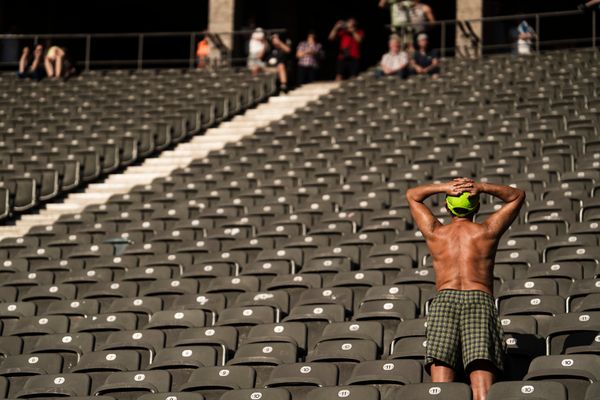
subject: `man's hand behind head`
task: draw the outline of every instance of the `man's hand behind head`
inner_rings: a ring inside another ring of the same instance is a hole
[[[476,183],[472,179],[468,178],[457,178],[447,183],[446,188],[446,194],[452,196],[458,196],[465,192],[470,192],[474,190]]]

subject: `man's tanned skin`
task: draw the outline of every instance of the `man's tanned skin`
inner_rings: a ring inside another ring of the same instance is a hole
[[[496,251],[500,238],[517,216],[525,198],[525,191],[507,186],[476,182],[468,178],[459,178],[447,183],[425,185],[409,189],[406,195],[413,218],[425,239],[431,254],[436,277],[436,287],[439,292],[444,289],[465,290],[477,290],[493,294],[493,270]],[[482,223],[473,222],[474,213],[463,218],[453,216],[451,224],[442,225],[423,202],[428,197],[441,192],[454,197],[468,191],[471,196],[487,193],[500,199],[506,203],[502,208],[490,216]],[[485,360],[479,360],[472,363],[469,376],[474,400],[484,400],[494,379],[493,366]],[[452,382],[456,373],[447,365],[435,362],[431,367],[432,382]]]

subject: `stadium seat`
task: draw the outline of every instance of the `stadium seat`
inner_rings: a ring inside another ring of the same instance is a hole
[[[508,399],[515,400],[537,398],[541,399],[556,400],[568,400],[567,393],[565,386],[559,382],[547,381],[533,381],[529,382],[519,381],[506,381],[493,384],[488,394],[488,400],[495,400]]]

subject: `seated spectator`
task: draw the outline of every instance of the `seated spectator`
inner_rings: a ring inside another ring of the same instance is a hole
[[[389,41],[389,49],[388,53],[384,54],[380,62],[380,65],[375,75],[379,77],[392,75],[397,76],[402,78],[406,78],[408,74],[409,60],[407,52],[402,50],[399,36],[393,34]]]
[[[249,43],[247,66],[254,76],[261,72],[264,72],[266,65],[264,59],[267,53],[268,49],[268,45],[266,40],[264,31],[260,28],[256,28],[252,34]]]
[[[24,47],[19,61],[18,78],[29,78],[37,80],[41,80],[45,75],[43,66],[41,62],[42,57],[43,53],[43,46],[39,44],[35,46],[33,54],[33,58],[34,59],[30,60],[30,51],[29,47]]]
[[[440,71],[439,64],[439,57],[437,51],[429,49],[427,34],[422,33],[417,36],[417,48],[414,53],[411,64],[411,66],[415,73],[419,75],[426,74],[430,75],[435,78],[437,77]]]
[[[346,21],[339,20],[332,29],[329,35],[329,41],[339,40],[339,51],[337,59],[337,66],[336,81],[340,81],[345,78],[356,76],[359,72],[360,67],[361,51],[360,47],[364,37],[364,31],[357,27],[357,22],[355,18],[351,18]]]
[[[307,40],[300,43],[297,47],[296,56],[298,59],[298,84],[304,84],[313,82],[316,80],[319,67],[319,62],[323,57],[322,45],[316,41],[316,36],[314,32],[308,32]]]
[[[63,72],[63,63],[65,52],[61,47],[55,46],[51,46],[48,50],[45,59],[45,67],[47,76],[52,79],[57,79],[61,77]]]
[[[289,39],[282,38],[279,34],[273,34],[270,39],[270,52],[268,62],[269,67],[275,67],[280,85],[280,89],[284,92],[288,91],[287,66],[289,55],[292,51],[291,42]]]
[[[197,44],[196,54],[197,64],[197,68],[202,69],[210,65],[210,57],[211,47],[207,36],[204,36]]]

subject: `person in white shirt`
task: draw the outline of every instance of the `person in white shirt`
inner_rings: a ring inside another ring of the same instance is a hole
[[[260,28],[256,28],[256,29],[252,34],[249,43],[247,65],[253,75],[255,75],[265,70],[266,64],[264,59],[268,50],[268,44],[265,36],[265,32]]]
[[[383,56],[380,62],[380,65],[376,73],[378,77],[393,75],[405,78],[408,74],[409,58],[407,52],[402,50],[401,39],[396,35],[391,35],[389,42],[389,51],[385,54]]]

